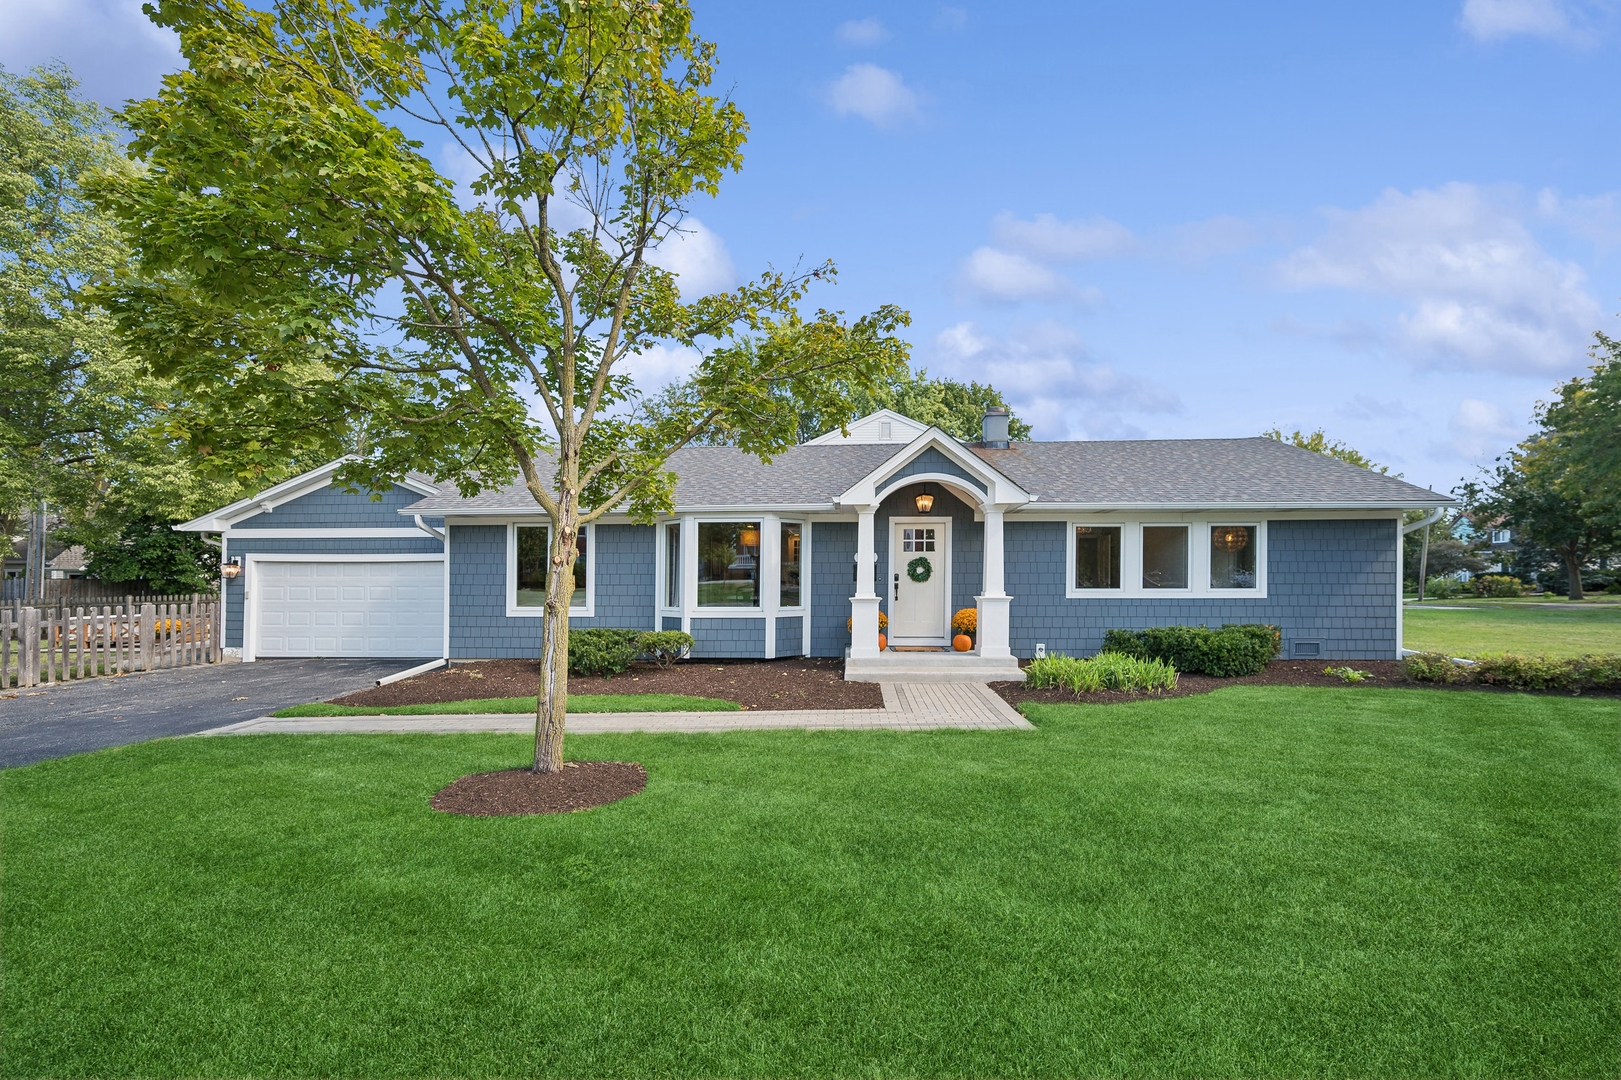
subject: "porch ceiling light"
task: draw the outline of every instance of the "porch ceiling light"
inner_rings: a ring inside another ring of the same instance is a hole
[[[233,558],[221,564],[221,576],[227,580],[234,580],[240,575],[242,568],[240,559]]]
[[[1247,546],[1249,539],[1249,531],[1247,527],[1221,527],[1213,530],[1212,538],[1213,546],[1220,550],[1229,552],[1241,550]]]
[[[926,489],[924,491],[915,496],[915,505],[917,512],[925,514],[931,512],[934,502],[934,495]]]

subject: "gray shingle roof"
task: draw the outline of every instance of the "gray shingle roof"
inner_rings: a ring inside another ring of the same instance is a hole
[[[973,448],[974,453],[1036,496],[1039,504],[1208,506],[1221,505],[1301,505],[1306,507],[1433,504],[1450,501],[1447,497],[1388,476],[1266,437],[1223,439],[1023,442],[1004,450]]]
[[[1426,489],[1264,437],[1232,439],[1024,442],[1002,451],[973,447],[971,452],[1037,497],[1032,506],[1054,505],[1212,508],[1226,505],[1318,508],[1434,505],[1451,500]],[[840,494],[905,449],[901,444],[841,444],[791,447],[767,464],[733,447],[695,447],[678,451],[669,464],[679,477],[675,498],[679,509],[744,506],[828,506]],[[442,493],[413,504],[406,512],[427,514],[534,513],[539,508],[520,480],[464,500],[451,484],[439,484]]]

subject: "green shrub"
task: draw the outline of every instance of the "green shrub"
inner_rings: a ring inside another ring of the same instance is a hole
[[[691,635],[682,631],[649,631],[640,634],[636,640],[638,654],[651,660],[662,668],[667,668],[689,655],[695,643]]]
[[[1106,631],[1103,647],[1105,652],[1165,661],[1180,672],[1202,674],[1218,677],[1234,677],[1259,673],[1281,650],[1281,634],[1277,627],[1264,624],[1226,624],[1217,631],[1204,626],[1155,627],[1137,631],[1113,629]]]
[[[1441,653],[1418,653],[1407,657],[1405,661],[1405,667],[1408,677],[1418,681],[1451,684],[1469,681],[1468,666],[1460,663]]]
[[[1408,675],[1415,680],[1447,684],[1471,683],[1525,690],[1567,690],[1579,693],[1585,690],[1621,691],[1621,655],[1590,655],[1575,658],[1507,655],[1487,656],[1469,663],[1462,663],[1440,654],[1424,653],[1408,657],[1405,664]]]
[[[579,674],[609,677],[624,672],[641,651],[637,642],[644,632],[632,629],[605,628],[571,630],[568,640],[568,659],[570,672]]]
[[[1347,666],[1335,667],[1331,666],[1324,669],[1324,674],[1335,676],[1348,683],[1359,683],[1365,681],[1369,678],[1369,672]]]
[[[1062,688],[1078,694],[1104,689],[1133,691],[1171,689],[1176,686],[1177,674],[1174,668],[1164,661],[1138,658],[1119,653],[1101,653],[1092,659],[1075,658],[1057,654],[1032,661],[1026,671],[1027,684],[1035,688]]]
[[[1444,599],[1450,599],[1460,597],[1468,588],[1467,584],[1453,577],[1446,576],[1430,578],[1425,587],[1425,598]]]
[[[1505,575],[1482,575],[1474,578],[1471,583],[1477,595],[1490,598],[1514,598],[1525,594],[1525,585],[1516,577]]]

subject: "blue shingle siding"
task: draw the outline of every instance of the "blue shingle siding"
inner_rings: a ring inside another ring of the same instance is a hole
[[[852,522],[814,522],[810,524],[812,573],[811,604],[812,631],[811,638],[811,656],[842,657],[849,643],[849,633],[845,625],[850,616],[850,597],[855,594],[854,559],[857,548],[857,525]]]
[[[957,477],[973,487],[983,492],[985,488],[985,484],[938,449],[931,446],[883,481],[886,486],[898,479],[925,473],[945,474]]]
[[[415,538],[387,539],[343,538],[330,539],[312,538],[279,539],[231,538],[226,539],[225,557],[246,559],[248,554],[305,554],[313,556],[337,554],[347,555],[374,554],[442,554],[443,542],[419,532]],[[225,582],[226,608],[224,632],[224,647],[238,648],[242,646],[245,577]]]
[[[1085,656],[1098,651],[1105,629],[1185,624],[1218,626],[1225,622],[1272,623],[1282,628],[1285,657],[1294,656],[1296,641],[1319,641],[1324,659],[1371,660],[1396,658],[1396,523],[1388,519],[1273,521],[1268,523],[1268,597],[1250,600],[1233,598],[1170,598],[1070,599],[1065,596],[1067,526],[1059,522],[1006,522],[1005,590],[1013,596],[1010,617],[1010,641],[1015,654],[1028,658],[1039,641],[1050,650]]]
[[[691,623],[691,632],[695,640],[694,657],[715,659],[728,658],[759,659],[764,657],[765,618],[694,618]]]
[[[795,657],[803,654],[803,617],[799,616],[778,617],[776,621],[776,656],[781,657]]]
[[[914,498],[922,489],[921,485],[909,486],[893,493],[882,502],[875,518],[875,542],[879,578],[901,571],[889,568],[890,521],[892,517],[926,517],[936,519],[949,518],[951,522],[951,540],[952,610],[975,605],[974,597],[980,592],[983,579],[983,523],[976,521],[972,508],[936,484],[931,489],[936,498],[930,515],[917,515]],[[889,597],[893,596],[893,588],[879,587],[878,592],[884,599],[881,606],[887,613]],[[846,604],[845,618],[850,614]],[[880,587],[889,584],[880,580]]]
[[[506,525],[451,526],[450,584],[451,618],[451,656],[458,659],[525,658],[538,656],[543,620],[540,616],[506,616]],[[634,525],[599,525],[591,527],[591,555],[594,559],[595,609],[594,617],[571,616],[570,627],[654,628],[654,532],[651,527]]]
[[[348,493],[336,486],[316,490],[276,507],[272,512],[258,514],[236,522],[234,527],[258,529],[281,528],[410,528],[414,522],[396,512],[421,500],[423,496],[397,484],[374,501],[368,492]],[[424,518],[437,526],[441,519]]]

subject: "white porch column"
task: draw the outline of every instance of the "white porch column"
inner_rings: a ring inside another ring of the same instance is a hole
[[[858,510],[858,549],[856,557],[857,588],[852,601],[850,657],[878,657],[878,619],[880,599],[873,590],[876,555],[874,528],[875,507]]]
[[[1004,515],[1003,510],[987,507],[984,512],[983,593],[976,597],[977,627],[977,651],[979,655],[989,657],[1010,657],[1009,638],[1009,610],[1011,598],[1004,592]]]

